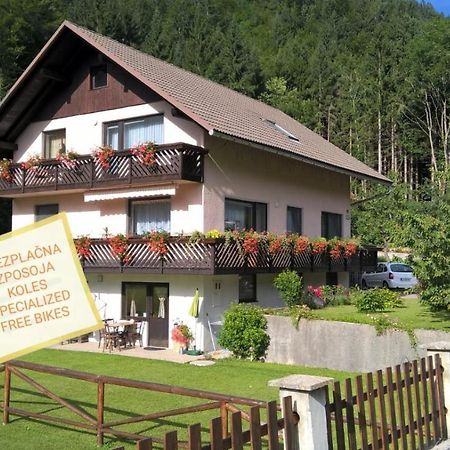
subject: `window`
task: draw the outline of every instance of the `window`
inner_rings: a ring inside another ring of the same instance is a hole
[[[106,145],[110,145],[113,149],[118,150],[128,149],[138,144],[146,142],[152,142],[156,144],[160,144],[164,143],[163,124],[164,115],[156,115],[141,118],[129,119],[112,123],[105,124],[105,133],[104,140]]]
[[[239,200],[225,199],[225,224],[224,226],[225,230],[233,230],[252,229],[256,231],[267,231],[267,203],[249,202]]]
[[[336,237],[342,237],[342,215],[333,213],[326,212],[322,212],[321,227],[321,233],[323,238],[330,239]]]
[[[44,150],[43,155],[45,159],[55,158],[59,152],[65,152],[65,144],[66,132],[64,128],[60,130],[56,130],[52,131],[44,132]]]
[[[239,275],[239,303],[256,302],[256,274],[249,275]]]
[[[287,233],[295,233],[302,234],[302,209],[300,208],[293,207],[287,206],[287,224],[286,229]]]
[[[90,73],[90,88],[93,89],[97,89],[108,86],[107,85],[107,66],[105,63],[104,65],[96,66],[91,68]]]
[[[35,205],[35,222],[37,222],[51,216],[59,213],[59,205],[57,204],[46,204],[42,205]]]
[[[170,211],[171,209],[170,200],[166,199],[162,199],[158,200],[131,201],[131,222],[130,230],[132,234],[141,235],[146,232],[149,232],[159,230],[170,232]]]

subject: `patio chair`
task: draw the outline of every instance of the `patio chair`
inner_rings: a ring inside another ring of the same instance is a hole
[[[143,339],[142,337],[143,329],[145,322],[143,321],[138,321],[134,323],[134,324],[129,330],[129,334],[128,338],[131,345],[134,347],[136,346],[136,341],[139,341],[141,348],[143,345]]]
[[[110,353],[114,348],[118,348],[120,352],[120,349],[121,337],[119,333],[116,329],[115,327],[111,327],[110,325],[106,324],[103,330],[101,330],[101,334],[103,331],[103,353],[108,348]]]

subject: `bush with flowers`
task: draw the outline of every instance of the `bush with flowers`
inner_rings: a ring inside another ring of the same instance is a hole
[[[13,179],[11,171],[11,167],[12,161],[9,159],[5,159],[0,160],[0,179],[1,179],[8,182],[12,182]]]
[[[122,265],[127,263],[130,261],[130,257],[127,254],[129,243],[128,237],[122,234],[118,234],[110,237],[108,239],[111,249],[112,253],[119,259]]]
[[[74,240],[75,247],[78,255],[81,258],[87,258],[91,256],[91,242],[90,238],[86,235],[82,235]]]
[[[149,167],[152,166],[156,163],[155,148],[154,144],[151,142],[147,142],[142,144],[137,145],[129,149],[133,156],[135,156],[138,161],[142,164]]]
[[[99,164],[101,168],[105,170],[110,168],[111,163],[111,159],[114,154],[114,149],[110,146],[109,145],[105,146],[97,147],[94,151],[93,149],[92,156],[93,156],[95,161]]]
[[[167,232],[162,230],[158,231],[154,231],[150,232],[144,234],[144,238],[147,242],[147,245],[150,250],[160,256],[165,256],[168,252],[167,240],[169,236]]]

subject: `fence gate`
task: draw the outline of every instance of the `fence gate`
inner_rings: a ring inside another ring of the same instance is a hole
[[[447,438],[442,368],[440,356],[436,354],[434,358],[431,356],[392,367],[352,379],[346,379],[342,388],[340,381],[329,387],[326,407],[329,450],[374,450],[397,449],[407,450],[424,449]]]

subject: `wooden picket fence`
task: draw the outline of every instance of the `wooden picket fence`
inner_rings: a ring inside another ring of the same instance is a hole
[[[202,444],[201,427],[199,423],[188,427],[188,442],[179,442],[177,430],[165,434],[161,448],[165,450],[177,450],[184,447],[190,450],[242,450],[245,444],[250,443],[252,450],[259,450],[264,447],[270,450],[279,450],[283,444],[288,450],[296,448],[294,443],[295,435],[295,426],[298,421],[296,414],[292,411],[292,397],[283,397],[283,409],[285,413],[283,418],[277,419],[277,401],[268,402],[266,408],[267,422],[262,424],[259,406],[251,407],[248,415],[241,411],[232,412],[231,417],[231,430],[227,430],[226,425],[221,416],[211,420],[207,439],[207,443]],[[153,450],[153,440],[149,438],[141,440],[136,443],[136,450]],[[243,430],[243,421],[249,421],[249,430]],[[113,450],[124,450],[124,447],[118,447]],[[283,429],[283,437],[278,433]]]
[[[445,416],[446,412],[445,408],[441,360],[439,354],[431,356],[385,369],[385,370],[358,376],[354,380],[350,379],[345,380],[344,389],[337,380],[329,389],[326,408],[327,418],[329,450],[350,450],[425,449],[447,438],[447,430]]]

